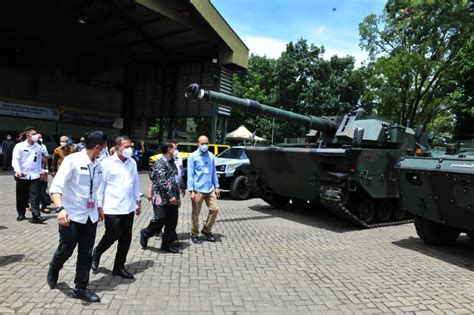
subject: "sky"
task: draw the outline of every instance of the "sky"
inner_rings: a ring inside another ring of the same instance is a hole
[[[343,56],[350,55],[356,57],[356,67],[367,57],[367,53],[359,49],[359,40],[358,25],[363,21],[364,17],[372,13],[378,14],[382,13],[386,0],[380,0],[234,0],[210,0],[228,23],[244,42],[252,53],[273,58],[278,58],[288,42],[304,38],[310,43],[320,46],[324,46],[326,51],[323,57],[328,59],[333,55]]]

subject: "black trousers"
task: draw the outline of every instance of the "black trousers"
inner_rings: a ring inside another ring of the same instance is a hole
[[[105,215],[105,226],[106,230],[104,235],[95,249],[95,255],[102,255],[114,242],[118,240],[117,252],[115,257],[114,270],[118,270],[124,267],[131,242],[134,217],[134,211],[127,215]]]
[[[144,229],[144,233],[147,238],[151,237],[156,233],[161,231],[165,227],[164,232],[162,238],[162,246],[167,246],[171,244],[175,239],[176,235],[176,229],[178,221],[178,207],[173,205],[168,205],[166,206],[154,206],[154,218],[150,222],[147,228]]]
[[[12,160],[12,155],[10,154],[5,154],[4,152],[3,157],[3,170],[8,170],[12,168],[11,166]]]
[[[40,188],[39,199],[40,209],[44,209],[45,208],[51,204],[51,199],[48,193],[47,194],[48,182],[46,181],[40,180]]]
[[[53,256],[50,266],[54,271],[59,271],[72,254],[76,246],[78,246],[78,253],[77,257],[75,283],[77,289],[86,289],[89,281],[89,277],[92,261],[92,252],[95,240],[97,226],[97,222],[93,224],[89,217],[88,221],[84,224],[72,221],[70,221],[70,225],[66,227],[59,225],[59,245]]]
[[[40,183],[40,179],[29,180],[27,179],[22,179],[15,177],[16,183],[16,195],[17,211],[19,216],[25,216],[25,208],[28,207],[28,203],[30,204],[33,218],[39,217],[40,215],[39,205]]]

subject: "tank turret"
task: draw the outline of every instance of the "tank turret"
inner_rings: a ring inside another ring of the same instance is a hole
[[[262,104],[254,100],[244,99],[218,92],[201,89],[199,85],[195,83],[187,87],[185,93],[185,97],[189,99],[200,100],[205,100],[253,114],[272,118],[300,125],[310,129],[321,131],[324,135],[323,139],[325,143],[372,147],[403,147],[415,145],[415,131],[409,128],[380,119],[366,116],[365,111],[361,108],[355,108],[342,117],[340,117],[335,121],[311,115],[304,115]]]

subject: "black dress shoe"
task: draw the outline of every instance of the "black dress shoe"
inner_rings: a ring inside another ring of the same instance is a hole
[[[121,276],[122,278],[129,279],[134,279],[134,275],[123,268],[115,270],[113,270],[112,274],[117,276]]]
[[[55,288],[58,281],[59,271],[60,270],[52,270],[54,269],[50,266],[48,271],[47,278],[47,282],[50,288],[53,289]]]
[[[91,268],[95,273],[98,270],[100,261],[100,255],[97,254],[96,249],[94,249],[92,256],[92,261]]]
[[[73,297],[79,299],[81,299],[85,301],[93,303],[94,302],[100,302],[100,299],[98,295],[93,292],[85,290],[86,289],[79,289],[75,288],[73,292]]]
[[[167,246],[162,245],[160,249],[165,252],[176,254],[180,252],[179,249],[171,245],[167,245]]]
[[[33,218],[31,222],[35,224],[39,224],[43,223],[46,219],[46,218],[39,216],[35,218]]]
[[[202,240],[198,237],[200,236],[192,236],[191,239],[194,244],[202,244]]]
[[[203,230],[202,229],[201,233],[206,236],[207,240],[210,242],[216,242],[216,239],[211,232],[206,232]]]
[[[144,251],[147,247],[148,239],[145,234],[145,230],[143,228],[140,232],[140,244],[143,250],[144,248]]]
[[[23,216],[19,215],[16,220],[18,221],[22,221],[25,220],[25,216]]]

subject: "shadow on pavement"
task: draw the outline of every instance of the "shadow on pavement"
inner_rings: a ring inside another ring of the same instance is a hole
[[[417,252],[446,262],[457,266],[465,268],[471,271],[474,271],[474,241],[470,240],[466,235],[461,235],[456,243],[452,245],[438,246],[425,243],[420,238],[412,237],[393,242],[393,244],[406,249],[412,250]]]
[[[12,255],[0,256],[0,267],[3,267],[12,263],[15,263],[21,261],[25,256],[26,255],[18,254],[14,254]]]
[[[111,271],[103,267],[99,267],[98,273],[105,273],[102,277],[89,282],[88,289],[95,292],[99,292],[112,290],[118,285],[122,283],[131,283],[137,280],[135,279],[124,279],[119,276],[114,276]],[[154,262],[151,260],[140,260],[142,261],[133,262],[124,266],[130,272],[135,275],[143,272],[154,265]],[[64,282],[59,282],[56,287],[64,294],[68,296],[72,294],[73,290],[74,289]],[[91,304],[83,301],[82,304]]]
[[[9,228],[5,226],[0,226],[0,230],[7,229]]]
[[[218,221],[225,222],[229,222],[253,220],[259,220],[270,219],[276,217],[296,222],[318,228],[329,230],[338,233],[350,232],[360,230],[360,228],[343,219],[340,218],[323,208],[313,208],[308,205],[307,207],[290,207],[286,209],[279,209],[266,205],[261,204],[261,205],[250,206],[249,209],[268,215],[261,217],[263,216],[224,219]]]

